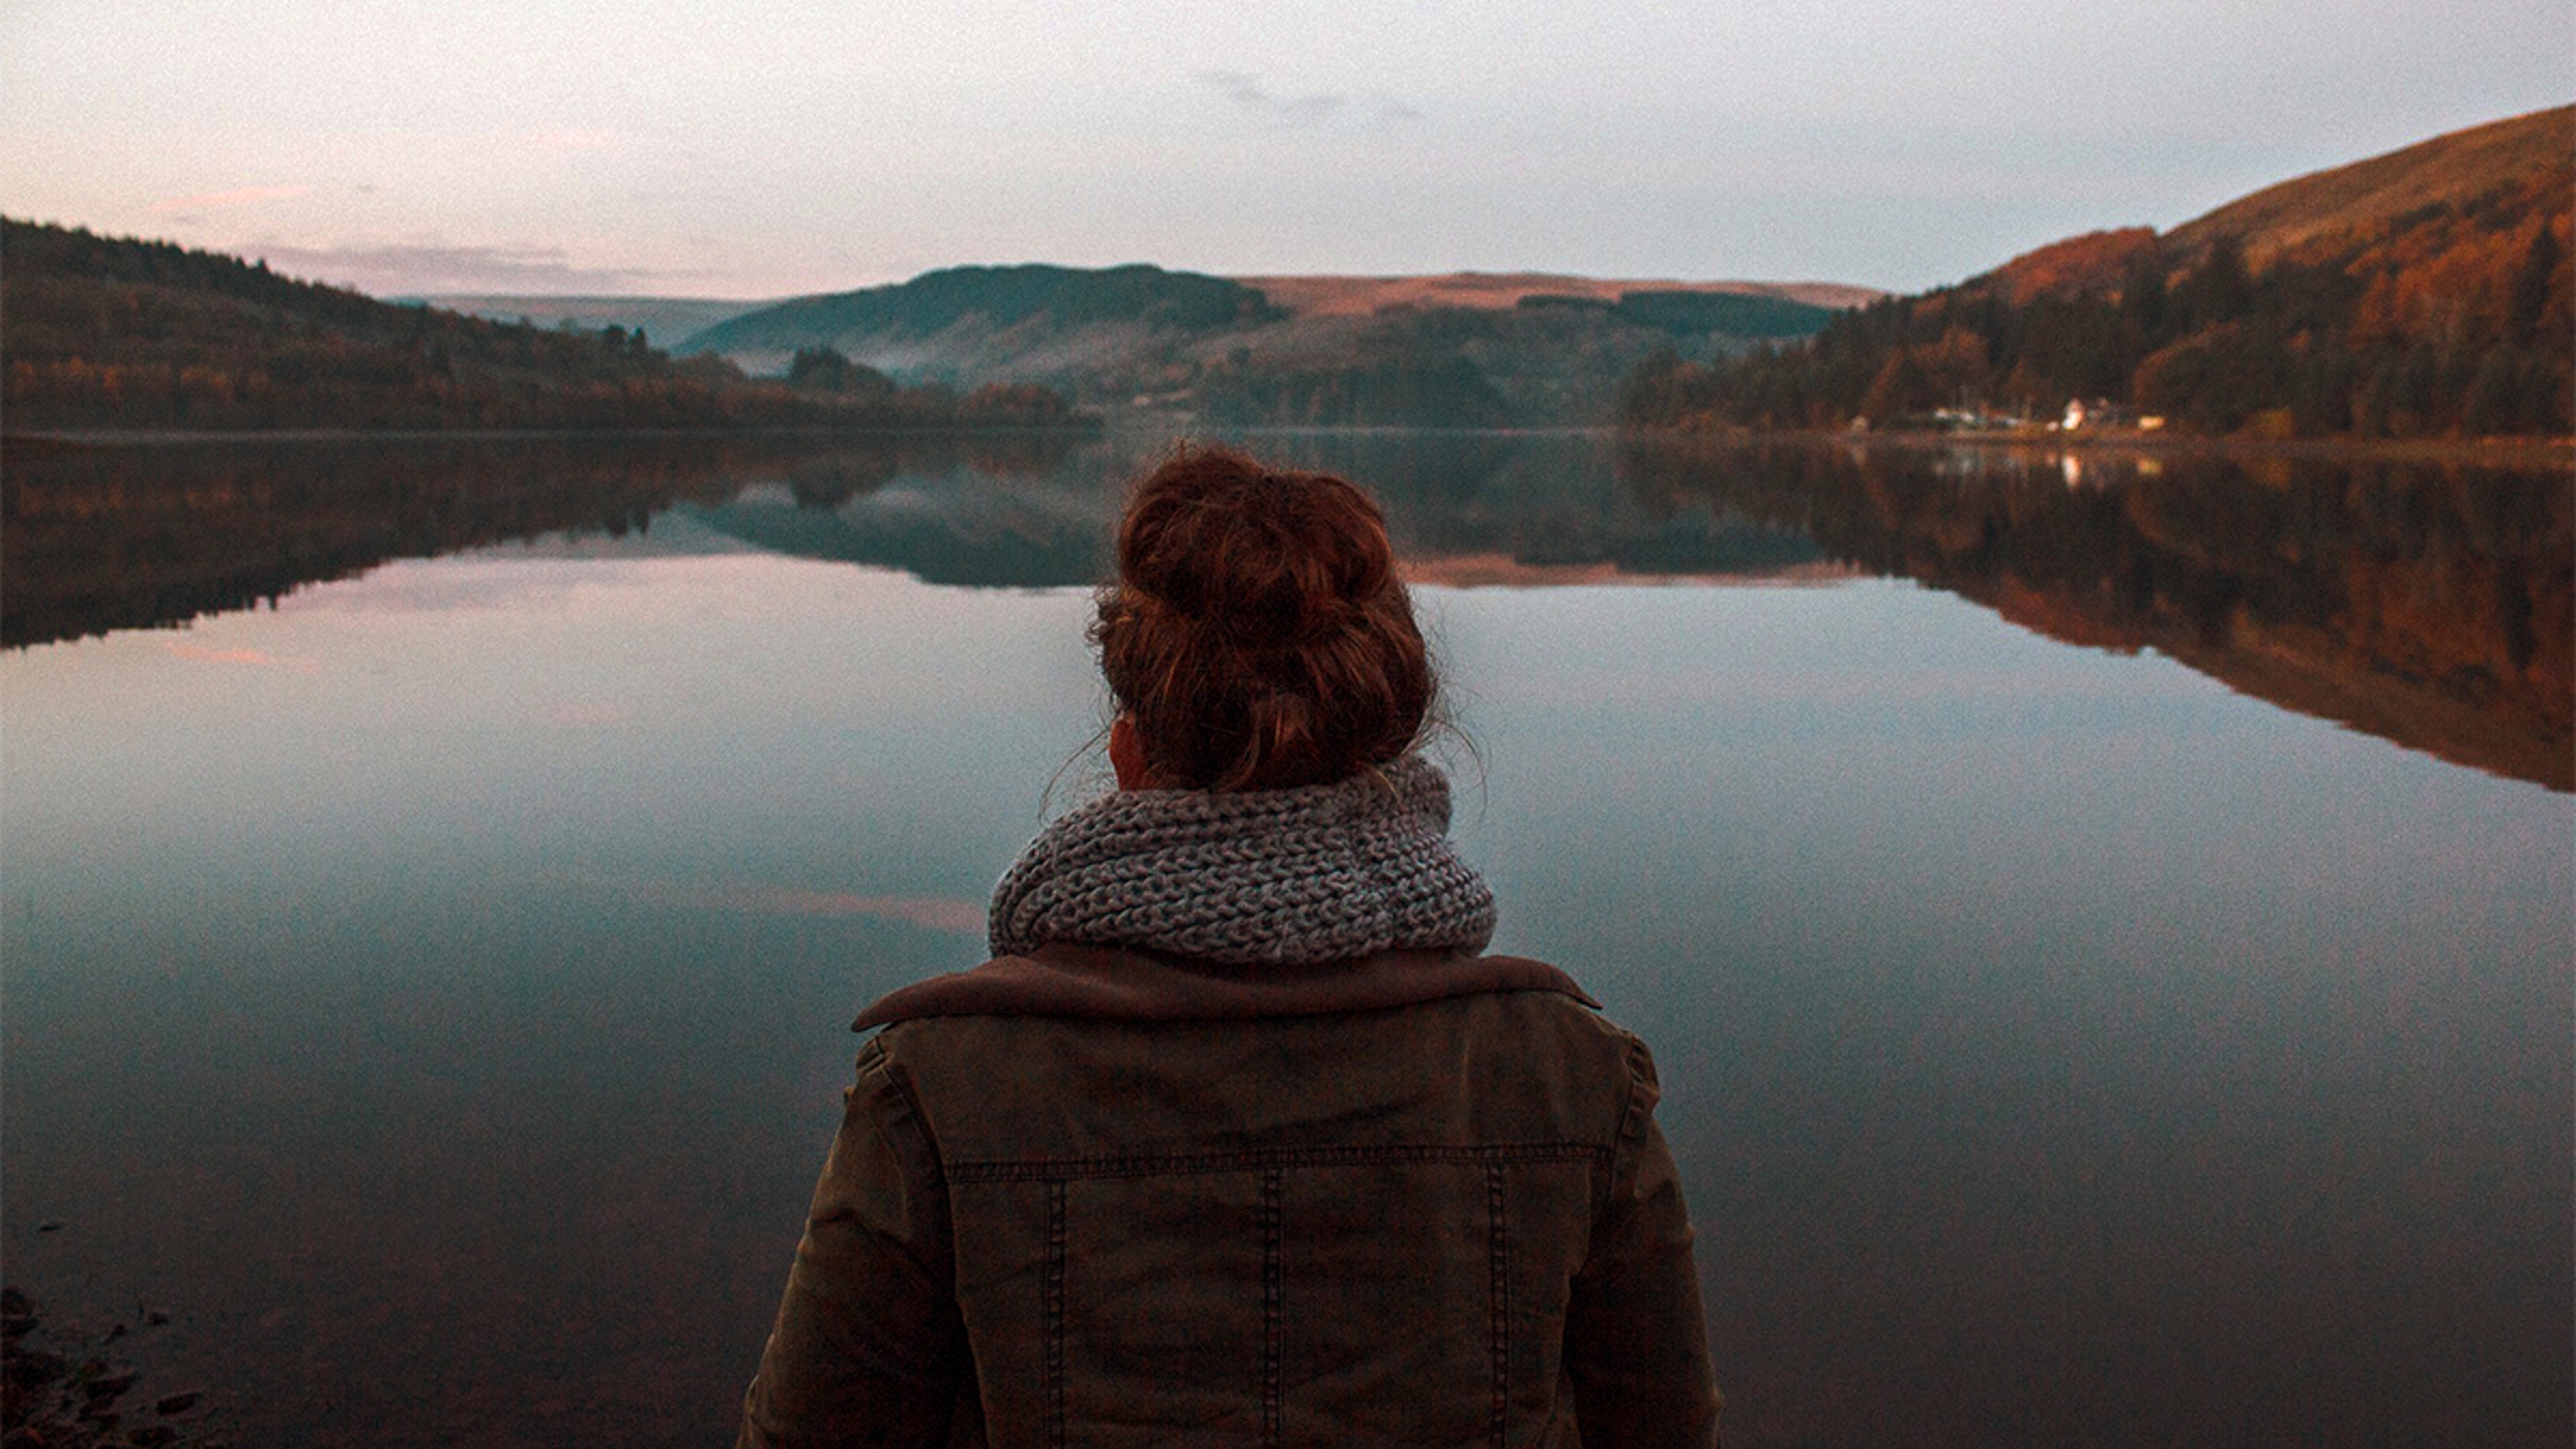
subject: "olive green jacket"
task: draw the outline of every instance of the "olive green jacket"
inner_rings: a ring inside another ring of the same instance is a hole
[[[896,994],[860,1020],[893,1023],[865,1047],[773,1333],[747,1398],[740,1444],[751,1445],[1712,1445],[1717,1413],[1687,1218],[1670,1156],[1650,1116],[1658,1091],[1649,1053],[1552,968],[1514,958],[1399,952],[1324,969],[1234,971],[1128,951],[1051,947]]]

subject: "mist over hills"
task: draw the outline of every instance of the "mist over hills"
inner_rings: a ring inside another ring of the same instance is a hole
[[[1604,421],[1619,378],[1658,349],[1710,358],[1763,341],[1809,336],[1845,302],[1875,294],[1835,284],[1629,283],[1533,274],[1229,279],[1138,264],[1097,270],[1040,265],[943,269],[897,284],[783,302],[715,324],[680,344],[684,352],[716,352],[754,372],[777,368],[798,351],[826,346],[903,380],[961,383],[972,380],[1043,384],[1093,404],[1170,408],[1219,424],[1494,425]]]

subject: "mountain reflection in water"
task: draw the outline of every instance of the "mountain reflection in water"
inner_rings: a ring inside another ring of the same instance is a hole
[[[1457,584],[1888,574],[1961,595],[2037,632],[2075,645],[2163,653],[2248,695],[2504,776],[2576,790],[2576,594],[2570,477],[2562,470],[2215,453],[2057,454],[1779,443],[1691,449],[1581,435],[1353,432],[1262,435],[1266,455],[1360,479],[1384,497],[1414,577]],[[256,442],[11,452],[0,529],[0,641],[16,648],[241,609],[388,561],[550,536],[648,551],[652,519],[671,510],[758,550],[903,570],[932,583],[996,587],[1080,586],[1100,577],[1120,488],[1158,441],[1009,434]]]
[[[1801,533],[1838,559],[1955,593],[2053,639],[2126,652],[2150,647],[2247,694],[2474,767],[2568,791],[2576,785],[2576,535],[2571,535],[2571,479],[2564,473],[2402,462],[2192,454],[2105,456],[1760,447],[1697,454],[1641,447],[1622,452],[1621,478],[1654,511],[1713,509]]]

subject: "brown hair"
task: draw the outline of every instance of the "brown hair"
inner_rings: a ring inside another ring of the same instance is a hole
[[[1437,676],[1400,580],[1379,505],[1344,479],[1320,473],[1273,471],[1235,450],[1183,446],[1135,485],[1116,535],[1116,578],[1101,590],[1091,635],[1118,706],[1134,723],[1147,766],[1158,785],[1217,791],[1274,789],[1333,782],[1399,757],[1415,745],[1431,715]]]

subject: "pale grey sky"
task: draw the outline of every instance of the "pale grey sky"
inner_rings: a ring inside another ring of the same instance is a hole
[[[1396,0],[1109,0],[1085,5],[864,0],[765,4],[326,0],[0,0],[0,210],[262,256],[283,270],[380,291],[620,292],[755,297],[863,286],[958,262],[1154,263],[1230,274],[1534,269],[1616,276],[1840,281],[1910,290],[1962,278],[2042,242],[2107,225],[2178,223],[2249,189],[2457,128],[2576,99],[2576,9],[2563,0],[1812,0],[1805,4]]]

